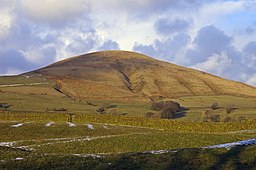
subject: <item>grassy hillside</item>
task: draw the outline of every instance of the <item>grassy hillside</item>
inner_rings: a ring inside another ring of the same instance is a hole
[[[44,68],[20,75],[14,76],[0,77],[0,169],[154,169],[254,169],[256,164],[255,153],[255,146],[236,147],[229,149],[207,149],[203,147],[230,142],[255,138],[256,132],[256,88],[240,83],[223,79],[206,73],[164,62],[137,53],[121,51],[106,51],[83,55],[58,62]],[[148,115],[159,115],[163,109],[159,111],[151,107],[158,102],[170,102],[170,100],[180,104],[178,111],[174,112],[171,120]]]
[[[84,55],[67,59],[27,74],[25,75],[32,75],[38,73],[47,78],[59,83],[61,90],[68,95],[78,98],[82,98],[102,100],[110,100],[139,101],[160,98],[169,98],[185,96],[214,95],[223,95],[256,96],[256,88],[240,83],[223,79],[206,73],[157,60],[138,53],[123,51],[104,51]]]

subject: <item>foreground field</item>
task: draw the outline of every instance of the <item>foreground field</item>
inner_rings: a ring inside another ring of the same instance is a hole
[[[255,151],[255,147],[232,152],[225,149],[201,149],[204,147],[219,144],[255,138],[256,134],[256,121],[233,122],[229,123],[203,122],[185,122],[170,120],[152,119],[140,117],[117,116],[89,114],[74,114],[72,117],[72,123],[66,121],[71,118],[66,114],[47,113],[43,114],[33,113],[1,113],[0,120],[0,168],[19,168],[23,169],[30,168],[43,168],[54,169],[59,166],[72,168],[93,167],[103,168],[102,169],[115,167],[118,169],[125,167],[129,169],[151,168],[156,167],[159,162],[164,161],[159,168],[172,167],[181,167],[181,161],[188,162],[188,167],[201,167],[199,166],[213,167],[223,165],[218,157],[229,157],[224,164],[229,167],[235,166],[234,162],[238,163],[242,167],[250,167],[255,165],[255,157],[243,157],[239,163],[236,159],[241,155],[250,155]],[[199,163],[203,161],[209,162],[207,166]],[[196,158],[190,159],[195,154]]]
[[[16,150],[10,148],[0,147],[0,152],[15,157],[20,156],[18,157],[26,156],[26,159],[11,159],[0,162],[0,169],[132,169],[130,170],[137,169],[224,169],[250,169],[254,170],[256,167],[256,160],[255,156],[256,150],[256,146],[247,146],[243,147],[238,147],[230,149],[185,149],[163,154],[139,153],[130,153],[109,155],[98,157],[94,155],[86,156],[68,155],[64,156],[48,155],[41,154]]]

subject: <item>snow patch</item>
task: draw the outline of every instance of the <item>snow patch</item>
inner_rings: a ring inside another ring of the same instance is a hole
[[[16,158],[13,160],[19,161],[24,160],[24,158],[16,157],[18,158]]]
[[[14,84],[4,85],[0,85],[0,87],[13,87],[26,86],[30,86],[41,85],[50,84],[48,83],[31,83],[29,84]]]
[[[15,127],[15,128],[23,126],[23,124],[19,123],[15,125],[11,125],[11,127]]]
[[[13,147],[11,148],[18,149],[25,151],[31,151],[36,150],[34,148],[30,148],[27,146],[21,146],[17,147]]]
[[[47,127],[49,127],[53,125],[55,123],[53,122],[48,122],[48,123],[44,125]]]
[[[89,129],[93,130],[94,129],[93,125],[89,124],[85,124]]]
[[[72,154],[73,156],[84,157],[90,157],[97,158],[101,158],[102,156],[95,154]]]
[[[73,124],[75,123],[67,122],[68,126],[71,127],[75,127],[77,125]]]
[[[155,155],[169,153],[174,152],[178,152],[175,150],[154,150],[150,151],[146,151],[142,153],[147,154],[155,154]]]
[[[0,142],[0,146],[8,147],[12,147],[14,144],[15,146],[15,142]]]
[[[229,148],[237,146],[243,146],[252,145],[256,145],[256,138],[255,138],[253,139],[252,139],[240,141],[229,143],[215,145],[211,146],[203,147],[204,148],[212,148],[210,149],[215,148]]]

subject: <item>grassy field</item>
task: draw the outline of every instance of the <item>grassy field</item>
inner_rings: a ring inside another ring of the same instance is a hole
[[[226,150],[212,149],[199,149],[201,147],[253,138],[256,134],[256,131],[238,132],[206,133],[196,132],[192,133],[182,132],[170,132],[161,130],[139,127],[90,123],[86,122],[82,123],[73,123],[60,122],[50,123],[46,121],[35,122],[7,121],[0,122],[0,168],[19,168],[23,169],[30,168],[48,168],[53,169],[59,166],[67,168],[68,167],[73,168],[84,167],[88,168],[98,166],[104,169],[106,167],[125,167],[129,169],[138,168],[145,168],[152,164],[152,169],[157,166],[157,163],[162,162],[161,166],[173,166],[182,167],[181,161],[185,162],[188,161],[188,167],[194,167],[206,166],[206,164],[202,165],[202,161],[208,161],[207,166],[214,166],[218,165],[218,155],[226,156],[230,151]],[[246,158],[242,157],[240,159],[239,155],[251,154],[252,156],[256,147],[251,147],[252,149],[237,153],[228,158],[227,165],[231,167],[238,163],[246,167],[252,166],[255,161],[255,156]],[[153,155],[149,154],[149,150],[153,153],[158,150],[173,150],[173,152],[167,154]],[[239,162],[232,157],[239,157]],[[187,149],[189,148],[199,148],[197,149]],[[199,124],[195,122],[194,125]]]
[[[53,82],[45,79],[38,74],[35,74],[28,78],[26,76],[4,77],[0,77],[0,103],[7,103],[13,105],[7,110],[10,112],[21,112],[25,113],[30,112],[40,112],[38,113],[52,112],[63,109],[68,110],[65,112],[78,113],[98,113],[97,110],[101,107],[105,107],[105,114],[119,115],[136,116],[144,117],[149,112],[155,112],[150,110],[151,102],[141,101],[132,102],[130,101],[97,100],[87,99],[75,99],[70,97],[55,90]],[[250,120],[256,120],[256,98],[254,97],[233,96],[225,95],[214,95],[212,96],[199,96],[181,97],[163,100],[171,100],[180,103],[183,108],[184,106],[187,110],[175,118],[176,120],[187,121],[205,121],[205,112],[209,111],[210,114],[215,115],[220,115],[220,121],[225,121],[228,117],[231,121]],[[230,114],[226,114],[226,109],[230,106],[235,108]],[[218,109],[213,111],[210,107],[214,103],[218,103]],[[11,86],[7,87],[4,85],[18,85],[19,86]]]
[[[239,147],[231,149],[187,149],[169,153],[163,154],[135,153],[109,155],[98,157],[92,156],[86,157],[74,155],[61,156],[37,154],[37,153],[21,151],[22,150],[16,150],[9,148],[0,147],[0,153],[5,153],[10,156],[15,157],[27,157],[23,160],[6,159],[6,160],[0,162],[0,168],[3,169],[103,169],[153,169],[222,169],[255,169],[256,161],[255,154],[256,150],[256,146],[248,146],[246,147]]]
[[[201,147],[255,138],[256,134],[256,98],[251,97],[220,95],[216,96],[205,96],[179,97],[165,100],[174,100],[187,109],[172,120],[145,117],[147,112],[156,112],[150,109],[152,102],[140,101],[135,102],[127,101],[75,99],[54,89],[54,83],[43,78],[39,75],[32,75],[32,77],[21,76],[0,78],[0,103],[7,103],[12,105],[9,109],[0,109],[0,169],[109,169],[187,169],[252,169],[256,167],[255,146],[237,147],[230,149],[205,149]],[[220,122],[205,122],[206,113],[213,115],[220,115]],[[104,114],[100,114],[96,111],[103,106],[105,110]],[[231,113],[227,113],[227,109],[231,104],[234,109]],[[212,103],[218,103],[218,109],[211,109]],[[157,154],[159,150],[169,151],[161,154]],[[229,116],[231,121],[226,121]]]
[[[28,87],[21,88],[22,92],[18,92],[14,87],[10,87],[0,88],[0,103],[7,103],[13,105],[7,110],[10,112],[53,112],[54,109],[59,109],[63,108],[67,110],[67,112],[82,113],[96,113],[99,108],[103,106],[106,107],[110,106],[110,108],[107,108],[105,113],[115,115],[140,116],[144,116],[148,112],[155,112],[150,110],[151,102],[132,102],[110,101],[106,101],[98,100],[100,101],[90,100],[75,100],[71,98],[58,93],[49,87]],[[187,98],[169,99],[171,100],[179,102],[182,106],[188,109],[179,117],[175,119],[185,121],[203,121],[205,116],[205,112],[208,110],[213,114],[221,115],[222,122],[226,117],[231,117],[235,122],[240,117],[249,120],[256,120],[256,98],[249,98],[229,96],[203,96],[201,97],[193,97]],[[226,114],[226,108],[230,105],[236,108],[231,114]],[[220,108],[216,110],[211,111],[210,106],[215,102],[217,102]],[[41,92],[42,88],[45,88],[44,91],[47,95]],[[30,93],[25,93],[26,91],[30,91]]]

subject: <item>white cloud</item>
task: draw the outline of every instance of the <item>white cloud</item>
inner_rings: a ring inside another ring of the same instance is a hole
[[[256,74],[255,74],[251,76],[250,76],[246,82],[246,83],[256,87]]]
[[[40,21],[52,22],[53,21],[65,20],[68,18],[75,16],[80,13],[88,10],[88,5],[87,1],[83,0],[71,0],[73,1],[67,0],[23,0],[21,1],[20,2],[24,13],[25,13],[29,16]]]
[[[219,54],[212,54],[205,62],[199,63],[191,67],[199,70],[208,72],[216,75],[223,76],[227,73],[224,72],[231,66],[232,62],[232,61],[229,57],[226,52],[222,52]]]
[[[2,38],[6,37],[9,33],[13,22],[13,18],[10,14],[9,12],[5,11],[1,11],[0,14],[0,38]]]

